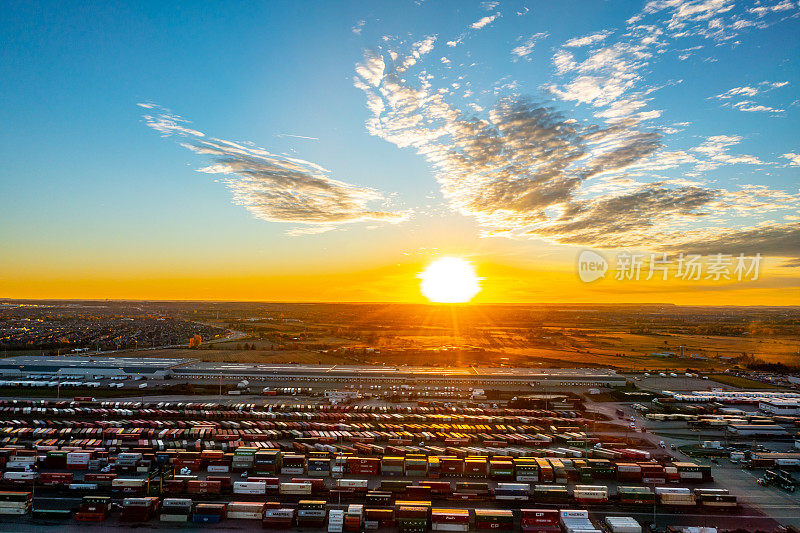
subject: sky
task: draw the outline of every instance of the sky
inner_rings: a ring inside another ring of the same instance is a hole
[[[470,260],[483,282],[475,302],[661,302],[698,305],[800,305],[800,2],[785,0],[694,0],[523,2],[410,0],[386,2],[141,2],[133,4],[5,2],[0,27],[0,156],[0,297],[421,302],[418,273],[438,258],[449,256]],[[589,282],[581,274],[581,252],[591,251],[606,262],[603,275]],[[701,264],[701,276],[686,276],[688,263]]]

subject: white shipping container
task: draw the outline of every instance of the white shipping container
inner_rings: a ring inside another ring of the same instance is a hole
[[[261,512],[245,511],[227,511],[226,517],[230,519],[255,519],[259,520],[263,517]]]
[[[237,481],[233,483],[233,494],[266,494],[266,482],[255,482]]]
[[[121,488],[134,487],[132,488],[144,487],[147,481],[143,479],[136,479],[114,478],[111,483],[112,488]]]
[[[13,460],[6,463],[6,469],[18,469],[23,470],[28,469],[33,467],[34,462]]]
[[[368,480],[344,479],[337,479],[337,486],[340,488],[366,489],[368,488]]]
[[[560,510],[560,519],[579,518],[584,518],[588,520],[588,510]]]
[[[430,528],[434,531],[446,531],[465,532],[469,531],[469,523],[456,523],[438,522],[434,522]]]
[[[294,517],[294,509],[289,509],[284,508],[280,509],[268,509],[264,511],[264,517],[269,518],[281,518],[285,519]]]
[[[190,514],[182,514],[162,513],[158,519],[162,522],[187,522]]]
[[[254,512],[263,513],[265,505],[264,503],[252,502],[232,502],[228,504],[227,509],[228,512]]]
[[[3,479],[10,481],[33,481],[36,477],[36,473],[31,471],[29,472],[19,472],[7,471],[3,473]]]
[[[343,533],[344,511],[340,510],[332,510],[329,512],[328,525],[328,533]]]
[[[655,494],[659,495],[668,494],[691,494],[690,488],[676,487],[655,487]]]
[[[5,502],[0,502],[0,508],[21,508],[28,507],[30,503],[31,502],[15,502],[3,501]]]
[[[28,513],[29,509],[28,507],[0,507],[0,515],[24,515]]]
[[[631,517],[606,517],[606,523],[609,527],[611,533],[642,533],[642,529],[638,522]]]
[[[282,494],[309,495],[312,493],[312,487],[311,483],[296,483],[284,482],[279,484],[279,493]]]
[[[71,452],[67,453],[66,460],[66,465],[88,465],[89,461],[91,458],[91,453],[85,452]]]
[[[230,470],[229,466],[225,465],[209,465],[206,470],[210,473],[226,473]]]

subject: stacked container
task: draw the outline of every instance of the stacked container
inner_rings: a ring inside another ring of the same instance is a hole
[[[404,476],[404,469],[405,461],[403,457],[391,456],[385,456],[381,458],[381,472],[383,476]]]
[[[697,503],[705,507],[722,508],[735,509],[738,505],[736,496],[730,494],[727,489],[713,489],[707,488],[705,489],[695,489],[694,492]]]
[[[265,508],[262,520],[262,527],[272,529],[288,529],[292,527],[295,514],[295,510],[290,508]]]
[[[225,504],[201,503],[195,504],[195,507],[192,516],[192,522],[197,523],[219,523],[225,515]]]
[[[530,491],[530,485],[523,483],[498,483],[497,487],[495,490],[495,497],[497,500],[526,501],[529,499]]]
[[[488,471],[488,467],[487,458],[483,457],[469,457],[464,460],[464,477],[479,477],[486,478]]]
[[[395,523],[394,515],[395,516],[393,509],[371,509],[369,508],[365,510],[365,528],[370,529],[376,529],[380,527],[393,527]]]
[[[231,464],[231,471],[246,471],[252,469],[254,464],[256,449],[247,447],[240,447],[235,450]]]
[[[521,509],[521,523],[522,533],[552,533],[560,531],[559,522],[559,512],[555,509]]]
[[[427,474],[428,461],[426,455],[418,455],[407,455],[405,458],[405,475],[409,477],[425,477]]]
[[[380,472],[381,460],[378,458],[368,457],[370,458],[358,457],[349,457],[347,460],[347,469],[350,474],[373,476],[377,476]]]
[[[649,487],[637,486],[632,487],[624,486],[618,486],[617,491],[619,498],[620,504],[627,505],[632,505],[653,504],[655,500],[655,495]]]
[[[469,530],[469,524],[470,520],[469,511],[465,509],[437,509],[435,508],[431,510],[431,529],[434,531],[448,531],[465,532]]]
[[[329,458],[318,458],[310,457],[307,462],[307,475],[311,477],[329,477],[331,470],[331,462]]]
[[[695,495],[687,488],[656,487],[655,492],[658,498],[659,503],[664,506],[682,507],[695,506],[696,502]]]
[[[587,533],[601,533],[592,523],[589,519],[588,511],[582,510],[562,510],[560,513],[560,523],[564,532],[567,533],[574,533],[578,532]]]
[[[463,475],[464,471],[464,463],[462,459],[455,457],[447,456],[439,457],[439,464],[440,476],[459,477]]]
[[[515,481],[524,482],[539,482],[539,467],[534,458],[517,458],[513,460],[515,472]]]
[[[590,503],[595,504],[600,503],[604,503],[608,501],[608,487],[603,485],[577,485],[574,487],[573,496],[575,501],[579,503]]]
[[[513,512],[509,510],[475,509],[475,519],[476,529],[481,530],[499,530],[508,531],[513,529],[514,521]],[[465,529],[461,531],[467,531]]]
[[[280,472],[284,475],[291,474],[305,474],[305,456],[301,455],[287,455],[282,456]]]
[[[318,528],[323,526],[326,515],[326,502],[318,500],[300,500],[297,513],[297,526],[303,526],[314,527]]]
[[[344,529],[344,514],[345,514],[343,510],[330,510],[328,518],[328,533],[342,533]]]
[[[617,463],[616,477],[618,481],[625,482],[640,482],[642,478],[642,468],[638,464],[632,463]]]
[[[18,492],[4,491],[0,493],[0,515],[25,515],[31,510],[32,502],[32,492]]]
[[[241,519],[262,520],[265,508],[265,504],[261,502],[232,502],[227,505],[226,512],[226,517],[232,519]]]
[[[204,495],[206,494],[211,495],[219,495],[221,492],[221,481],[208,481],[192,480],[187,482],[187,493],[191,494]]]
[[[159,500],[155,497],[143,497],[141,498],[124,498],[122,504],[122,508],[119,519],[123,522],[130,522],[141,523],[149,521],[154,516],[158,509]]]
[[[642,529],[639,523],[631,517],[612,517],[606,517],[605,521],[610,533],[642,533]]]
[[[364,521],[364,509],[363,505],[357,504],[350,504],[344,515],[344,531],[354,532],[358,532],[360,531]]]
[[[558,485],[535,485],[534,490],[534,499],[536,502],[547,503],[568,503],[570,499],[566,486]]]
[[[192,499],[164,498],[162,501],[159,520],[163,522],[188,522],[192,509]]]
[[[111,498],[107,496],[83,496],[81,504],[75,516],[76,521],[97,522],[102,521],[106,519],[108,515],[111,503]]]
[[[262,495],[266,494],[267,487],[266,482],[260,481],[237,481],[233,483],[233,494]]]
[[[428,522],[429,506],[419,505],[398,505],[396,516],[397,524],[401,533],[423,533],[427,531],[428,527]]]
[[[91,452],[68,452],[66,455],[66,468],[70,470],[87,470],[89,462],[91,458]]]
[[[279,493],[282,495],[291,495],[308,496],[312,494],[312,484],[307,482],[301,483],[281,482],[279,486]]]
[[[252,468],[254,473],[258,475],[274,475],[277,473],[280,462],[280,452],[277,450],[257,450],[253,457],[253,464]]]

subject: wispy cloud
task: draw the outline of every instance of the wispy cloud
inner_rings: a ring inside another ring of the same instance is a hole
[[[276,137],[288,137],[301,139],[308,140],[318,140],[320,139],[316,137],[297,135],[293,134],[281,133],[276,135],[278,136]]]
[[[511,53],[518,58],[526,58],[533,50],[537,41],[547,37],[549,34],[546,32],[541,32],[530,36],[523,41],[522,44],[512,49]]]
[[[774,217],[798,210],[800,194],[747,185],[735,190],[705,186],[699,177],[724,165],[768,165],[756,156],[732,153],[732,149],[744,140],[738,135],[711,135],[687,150],[668,150],[663,144],[663,132],[643,126],[641,105],[647,93],[627,94],[627,83],[639,80],[640,62],[647,61],[657,44],[659,32],[642,30],[629,42],[603,47],[578,63],[565,55],[561,61],[584,77],[561,91],[574,90],[574,96],[590,104],[623,111],[604,126],[581,122],[563,114],[552,104],[540,103],[518,96],[505,97],[484,113],[478,105],[463,111],[448,99],[449,91],[436,88],[421,64],[419,77],[395,67],[403,62],[399,53],[393,62],[376,52],[369,52],[357,68],[356,86],[365,92],[371,116],[365,123],[369,132],[401,147],[412,147],[430,163],[444,197],[453,210],[476,219],[486,235],[525,236],[557,243],[603,247],[631,246],[662,247],[695,244],[714,235],[725,235],[732,244],[739,239],[769,238],[783,244],[797,229],[797,223],[776,223]],[[597,69],[604,71],[622,87],[608,99],[608,82],[592,80]],[[661,170],[676,169],[695,180],[661,178]],[[783,250],[782,254],[800,254],[800,244]],[[381,63],[380,77],[373,76],[373,63]],[[740,224],[747,219],[751,226]]]
[[[481,29],[487,26],[496,20],[500,15],[499,11],[493,15],[489,16],[485,16],[473,23],[469,26],[473,29]]]
[[[360,35],[366,23],[365,19],[360,19],[351,29],[352,33],[359,35]]]
[[[784,109],[777,108],[759,103],[752,100],[740,100],[734,103],[730,100],[737,98],[752,98],[769,92],[775,89],[787,86],[790,83],[786,81],[776,82],[763,81],[755,85],[734,87],[713,97],[724,101],[723,106],[732,108],[745,112],[764,112],[783,113]]]
[[[737,37],[745,31],[765,28],[797,15],[797,5],[785,2],[758,2],[756,8],[749,10],[735,9],[735,0],[651,0],[619,30],[617,39],[607,43],[612,33],[607,30],[573,38],[556,50],[553,61],[562,80],[549,86],[550,90],[560,99],[599,108],[595,115],[602,119],[613,120],[630,117],[640,121],[661,116],[659,111],[646,109],[649,94],[658,88],[646,85],[645,74],[656,59],[671,51],[677,53],[679,59],[684,60],[705,47],[704,42],[735,45]],[[773,105],[747,103],[737,107],[744,111],[781,111]],[[689,47],[674,44],[690,37],[701,44]],[[745,91],[754,87],[741,87]],[[705,60],[716,60],[712,56]],[[737,96],[748,96],[746,92]]]
[[[781,156],[782,157],[788,160],[788,164],[791,166],[800,166],[800,154],[791,152],[790,153],[786,153]]]
[[[382,221],[396,223],[407,219],[411,214],[405,211],[395,212],[373,210],[368,207],[371,203],[386,202],[387,198],[374,189],[356,186],[331,178],[328,170],[308,161],[277,155],[248,143],[234,142],[207,136],[203,133],[187,126],[190,122],[152,103],[141,106],[155,113],[142,115],[146,124],[164,136],[177,136],[181,145],[194,153],[208,158],[209,164],[198,170],[204,173],[223,176],[221,180],[233,194],[233,202],[244,207],[255,217],[266,221],[304,224],[306,234],[330,230],[337,225],[365,221]],[[301,228],[292,230],[292,234],[301,234]]]
[[[609,31],[605,31],[597,33],[571,39],[567,41],[562,45],[565,47],[580,47],[592,45],[603,41],[611,32]]]

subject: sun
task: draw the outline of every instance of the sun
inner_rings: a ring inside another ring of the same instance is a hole
[[[470,301],[481,289],[480,284],[482,278],[478,277],[473,266],[469,261],[455,257],[443,257],[433,262],[423,271],[417,275],[421,279],[420,288],[421,292],[429,301],[439,303],[461,303]]]

